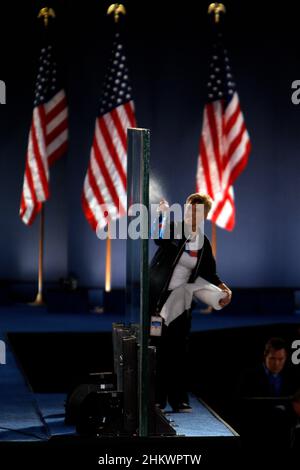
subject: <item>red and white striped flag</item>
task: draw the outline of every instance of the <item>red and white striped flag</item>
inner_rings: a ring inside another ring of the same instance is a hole
[[[222,35],[219,31],[214,44],[210,65],[207,102],[204,108],[202,130],[200,141],[196,185],[197,192],[209,194],[213,200],[213,205],[208,218],[224,229],[232,230],[235,223],[235,212],[233,183],[246,166],[251,148],[249,136],[245,124],[228,58],[227,51],[223,46]]]
[[[96,119],[95,130],[90,156],[89,166],[85,177],[82,195],[82,204],[84,213],[93,230],[106,226],[108,220],[113,220],[125,214],[127,209],[127,196],[126,192],[127,182],[127,128],[136,126],[134,107],[125,54],[119,33],[116,33],[113,45],[112,54],[106,76],[100,102],[100,110],[99,115]]]
[[[66,97],[57,76],[57,66],[54,55],[53,47],[50,43],[41,48],[36,83],[34,105],[31,126],[29,135],[24,178],[20,209],[19,213],[21,218],[24,223],[30,225],[34,220],[37,214],[40,210],[43,202],[49,198],[49,183],[50,177],[49,170],[52,163],[53,163],[66,152],[68,136],[68,117]]]

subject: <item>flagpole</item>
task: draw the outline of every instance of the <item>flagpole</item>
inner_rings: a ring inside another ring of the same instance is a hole
[[[38,292],[35,301],[30,305],[35,306],[39,306],[44,305],[43,294],[43,269],[44,247],[44,223],[45,219],[44,210],[44,204],[42,204],[42,207],[40,213],[40,228],[39,241],[38,274]]]
[[[29,305],[36,306],[41,306],[45,304],[43,298],[43,270],[44,248],[44,226],[45,222],[44,203],[42,203],[40,214],[40,225],[39,244],[38,267],[38,291],[35,300]],[[38,18],[43,20],[45,28],[47,28],[49,23],[49,18],[55,18],[55,11],[51,8],[45,7],[39,10]]]
[[[220,19],[220,13],[225,14],[226,10],[225,6],[221,3],[215,2],[209,5],[208,10],[208,14],[214,14],[214,21],[216,24],[219,23]],[[217,253],[217,236],[216,223],[212,221],[211,241],[212,247],[212,252],[215,259],[216,259]],[[205,314],[209,314],[212,313],[213,309],[211,306],[207,306],[207,308],[203,309],[201,309],[201,313]]]
[[[216,24],[220,22],[220,13],[224,14],[226,13],[226,9],[223,3],[215,2],[209,5],[208,10],[208,14],[214,14],[214,21]],[[217,236],[216,223],[212,221],[212,234],[211,238],[212,244],[212,252],[216,260],[217,252]]]
[[[111,292],[111,247],[110,226],[110,222],[108,218],[107,236],[106,243],[106,248],[105,271],[105,292]],[[107,15],[114,14],[114,21],[116,24],[119,22],[119,18],[120,14],[125,15],[126,13],[125,7],[121,4],[116,3],[109,6],[107,10]]]

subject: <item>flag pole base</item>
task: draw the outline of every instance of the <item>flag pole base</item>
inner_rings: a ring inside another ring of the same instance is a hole
[[[104,312],[104,307],[100,306],[95,306],[91,311],[91,313],[99,314],[103,314]]]
[[[43,299],[42,293],[40,292],[38,292],[38,293],[35,300],[32,302],[28,304],[31,306],[44,306],[46,305]]]

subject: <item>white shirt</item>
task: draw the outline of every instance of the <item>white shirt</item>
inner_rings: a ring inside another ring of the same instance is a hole
[[[223,308],[219,305],[219,301],[227,295],[224,291],[199,276],[196,279],[194,283],[188,283],[192,271],[196,266],[198,258],[184,251],[178,261],[170,281],[168,289],[172,291],[162,308],[160,315],[164,319],[167,326],[176,318],[182,314],[186,310],[190,308],[192,302],[193,296],[211,306],[216,310]],[[201,248],[202,247],[197,244],[198,240],[186,244],[186,248],[193,250]]]
[[[191,257],[188,253],[184,251],[179,259],[177,264],[174,270],[169,284],[168,289],[172,290],[180,286],[185,283],[187,283],[192,271],[195,267],[197,262],[197,257]]]
[[[191,274],[197,263],[197,256],[191,256],[186,252],[184,250],[173,272],[169,285],[168,289],[172,290],[178,287],[187,282]],[[194,241],[186,242],[185,248],[188,250],[197,250],[202,248],[204,239],[202,234],[201,238],[197,235]]]
[[[160,315],[165,321],[166,327],[175,319],[179,316],[186,310],[190,308],[192,302],[193,296],[205,303],[211,306],[216,310],[223,308],[219,305],[219,301],[223,298],[227,296],[227,293],[222,290],[201,277],[199,275],[193,283],[184,283],[173,290],[167,299],[161,310]]]

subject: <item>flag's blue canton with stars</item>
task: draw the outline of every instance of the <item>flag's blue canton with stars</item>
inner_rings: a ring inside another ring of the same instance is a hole
[[[129,77],[126,57],[124,53],[124,48],[120,41],[120,34],[116,32],[113,46],[112,53],[107,73],[105,77],[103,91],[100,100],[100,115],[104,115],[119,106],[128,102],[132,99],[132,88],[129,81]]]
[[[52,45],[45,45],[41,50],[39,61],[38,73],[36,82],[35,93],[34,106],[38,106],[47,102],[59,91],[57,80],[57,65],[54,59],[53,54],[53,49]]]
[[[235,84],[232,73],[228,58],[227,51],[224,47],[222,41],[222,34],[218,33],[217,39],[213,47],[213,52],[210,64],[209,76],[209,80],[207,85],[208,89],[208,101],[210,102],[223,99],[227,103],[230,101],[235,91]]]

